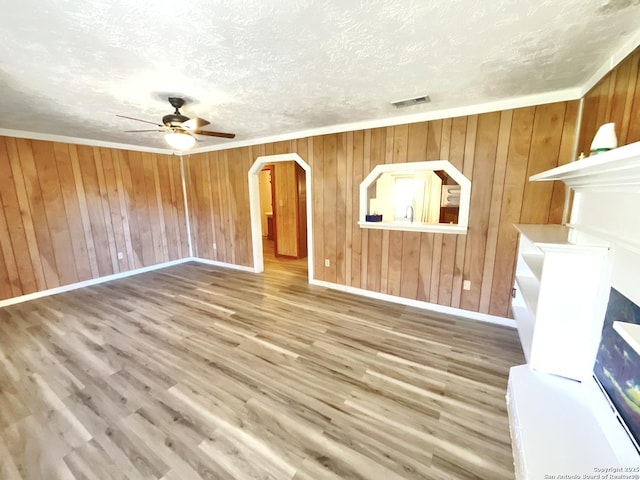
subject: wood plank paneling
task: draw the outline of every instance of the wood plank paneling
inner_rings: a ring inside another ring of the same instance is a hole
[[[551,184],[540,189],[527,183],[527,176],[569,160],[577,114],[577,102],[560,103],[479,115],[373,129],[191,155],[184,160],[193,248],[196,256],[252,267],[252,258],[247,171],[259,155],[295,152],[311,165],[314,266],[317,279],[445,305],[507,316],[516,245],[512,222],[557,222],[564,203],[564,191]],[[9,180],[1,179],[0,202],[9,234],[0,238],[3,251],[0,275],[10,283],[2,292],[5,297],[147,265],[182,257],[188,252],[179,162],[177,157],[5,138],[0,146],[0,171],[10,173]],[[453,235],[363,230],[357,226],[360,182],[376,164],[448,158],[472,181],[472,204],[468,235]],[[596,111],[625,116],[625,105],[634,105],[611,81],[607,87],[617,101]],[[631,86],[634,65],[616,79]],[[462,290],[463,280],[471,280],[471,291]],[[125,258],[117,259],[117,253],[124,250]],[[330,259],[330,267],[324,267],[324,258]]]
[[[227,185],[232,189],[244,188],[242,195],[231,195],[229,205],[214,216],[218,222],[223,215],[233,218],[236,240],[247,239],[240,248],[232,247],[237,256],[235,263],[250,267],[251,235],[248,214],[247,170],[258,156],[295,151],[300,144],[310,147],[296,152],[311,165],[315,279],[496,315],[508,316],[513,268],[516,250],[513,222],[556,222],[564,206],[564,190],[551,184],[541,188],[527,184],[528,175],[568,161],[574,136],[578,102],[562,102],[555,104],[456,118],[322,136],[219,152],[221,157],[234,159],[220,176],[211,176],[211,192],[224,192]],[[359,184],[376,164],[448,159],[472,180],[472,204],[468,235],[397,232],[362,229],[357,225],[359,206]],[[190,194],[193,230],[206,220],[199,216],[210,213],[197,192]],[[203,171],[190,170],[188,182],[195,185],[212,166],[206,154],[192,155],[189,162],[202,164]],[[462,290],[463,280],[471,280],[471,291]],[[324,259],[329,259],[330,267],[324,267]]]
[[[487,236],[487,245],[485,251],[484,263],[485,267],[483,270],[482,281],[480,288],[480,312],[484,313],[488,313],[492,289],[492,281],[495,271],[495,264],[497,253],[497,240],[499,229],[499,222],[502,206],[502,194],[503,194],[509,142],[512,121],[513,115],[513,111],[504,111],[500,117],[500,123],[498,135],[493,184],[491,195]]]
[[[632,53],[607,75],[585,95],[577,155],[581,152],[588,156],[592,140],[599,127],[604,123],[614,122],[619,146],[640,141],[640,47]]]
[[[17,139],[16,144],[18,152],[18,158],[16,159],[20,164],[25,186],[26,202],[22,202],[24,207],[28,203],[29,208],[32,218],[32,223],[42,268],[44,275],[46,288],[52,288],[60,284],[51,239],[51,235],[47,226],[47,222],[42,193],[39,183],[31,141],[23,139]]]
[[[325,270],[323,257],[324,249],[324,235],[319,234],[317,229],[322,227],[322,222],[324,194],[324,166],[323,162],[324,154],[324,143],[322,137],[312,137],[310,144],[309,159],[312,172],[312,210],[314,253],[313,251],[314,273],[315,278],[325,280]]]
[[[347,217],[346,210],[347,206],[346,197],[346,183],[347,177],[352,177],[352,168],[347,174],[347,137],[346,133],[336,134],[336,189],[335,193],[336,211],[336,229],[335,231],[336,245],[347,245],[346,225]],[[335,282],[341,284],[346,284],[346,270],[347,248],[336,248],[335,263],[335,269],[336,275]]]
[[[37,291],[41,284],[36,282],[36,274],[41,275],[41,269],[37,270],[31,264],[32,253],[29,247],[29,240],[28,229],[33,226],[29,222],[26,226],[23,222],[23,216],[28,218],[30,212],[21,209],[18,197],[18,189],[20,182],[18,178],[14,176],[10,162],[9,155],[6,143],[0,137],[0,199],[9,240],[1,245],[4,260],[7,267],[12,264],[11,257],[13,257],[17,270],[7,278],[7,285],[11,285],[11,293],[5,290],[4,295],[17,296]]]
[[[496,256],[494,268],[498,275],[493,274],[493,282],[491,290],[490,313],[496,315],[507,316],[510,306],[510,297],[503,294],[513,286],[513,275],[515,264],[515,257],[511,255],[505,255],[501,252],[513,252],[517,247],[518,234],[512,225],[519,223],[525,185],[527,181],[527,168],[531,146],[535,106],[516,110],[513,115],[503,190],[501,211],[496,244],[496,250],[501,253]]]
[[[555,103],[536,107],[533,129],[533,133],[527,177],[555,167],[559,164],[560,147],[566,108],[566,103]],[[549,214],[553,197],[553,182],[526,182],[525,187],[521,217],[522,223],[528,223],[543,224],[548,222]]]
[[[0,300],[181,258],[183,257],[175,246],[187,244],[184,206],[179,213],[175,204],[184,203],[181,182],[170,184],[168,175],[160,173],[178,163],[179,158],[43,141],[0,137],[0,247],[2,251],[0,257]],[[140,234],[139,223],[149,230],[156,229],[155,248],[152,239]],[[150,173],[149,182],[145,182],[145,165]],[[140,237],[148,241],[146,245],[141,244]],[[172,226],[167,228],[167,219],[171,219]],[[120,251],[123,258],[117,259]]]
[[[324,142],[323,173],[323,192],[322,217],[323,225],[320,231],[323,237],[324,254],[322,258],[328,259],[330,263],[328,267],[324,266],[324,280],[335,283],[337,278],[336,268],[337,250],[337,245],[336,241],[337,233],[336,217],[338,208],[336,199],[337,185],[337,149],[338,139],[337,135],[327,135],[323,137]]]

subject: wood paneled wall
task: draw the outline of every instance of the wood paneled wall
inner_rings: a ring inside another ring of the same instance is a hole
[[[178,157],[6,137],[0,137],[0,300],[181,258],[188,256],[185,213]],[[123,258],[118,260],[118,252],[122,252]]]
[[[251,233],[247,173],[253,162],[251,148],[245,148],[185,156],[184,160],[193,253],[196,257],[252,267]]]
[[[508,316],[517,238],[513,223],[561,223],[565,188],[560,184],[527,182],[528,176],[569,161],[575,136],[578,101],[573,101],[443,120],[342,133],[194,155],[187,161],[190,213],[197,256],[248,266],[252,266],[247,171],[258,156],[296,152],[311,166],[314,245],[314,267],[316,279],[434,303],[503,316]],[[468,235],[453,235],[360,229],[357,224],[359,183],[377,163],[448,159],[472,180],[472,200]],[[463,279],[471,280],[471,291],[462,290]],[[324,259],[330,259],[330,267],[324,267]]]
[[[619,146],[640,141],[640,48],[637,49],[607,75],[585,95],[581,125],[578,153],[583,152],[588,157],[592,140],[599,127],[605,123],[614,122]]]

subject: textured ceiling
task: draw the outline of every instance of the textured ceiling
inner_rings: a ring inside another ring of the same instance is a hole
[[[640,19],[640,0],[372,0],[368,1],[290,0],[207,0],[141,2],[132,0],[23,0],[4,7],[0,19],[0,88],[2,92],[0,128],[159,148],[166,147],[160,133],[132,134],[122,130],[145,128],[144,124],[115,117],[118,113],[157,122],[172,109],[166,101],[167,94],[181,94],[192,100],[182,113],[211,120],[208,129],[235,132],[239,142],[322,127],[458,107],[578,87],[588,80],[613,52],[637,36]],[[388,102],[428,94],[433,103],[397,110]],[[205,137],[199,147],[227,144],[231,141]]]

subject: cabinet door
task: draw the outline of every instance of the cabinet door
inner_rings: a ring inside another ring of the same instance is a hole
[[[296,169],[296,164],[294,161],[275,163],[274,178],[274,218],[276,235],[275,252],[276,256],[298,257],[298,234],[299,230],[298,207],[298,185]]]

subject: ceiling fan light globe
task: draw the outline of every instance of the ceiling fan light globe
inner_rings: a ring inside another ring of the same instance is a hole
[[[175,132],[167,133],[164,137],[168,145],[175,150],[179,150],[182,151],[187,150],[194,146],[196,139],[192,136],[185,133]]]

